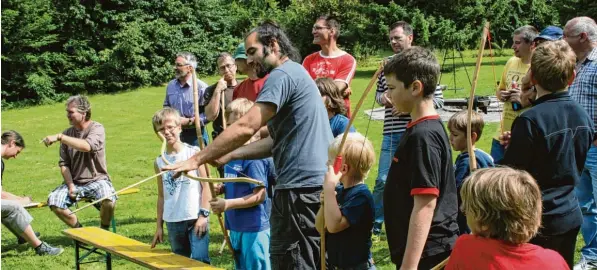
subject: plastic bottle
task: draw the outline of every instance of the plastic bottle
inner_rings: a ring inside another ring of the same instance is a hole
[[[520,102],[510,102],[512,103],[512,107],[513,111],[517,111],[523,108]],[[518,88],[518,84],[514,79],[511,84],[511,88],[514,89]]]

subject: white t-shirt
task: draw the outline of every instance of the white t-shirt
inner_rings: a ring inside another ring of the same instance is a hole
[[[202,188],[201,183],[183,176],[175,179],[172,178],[173,172],[168,172],[162,175],[163,191],[164,200],[163,219],[166,222],[178,222],[188,220],[197,219],[199,214],[199,210],[201,206],[201,196]],[[163,154],[170,163],[180,162],[191,158],[195,153],[199,152],[199,148],[184,144],[183,150],[175,155]],[[160,169],[167,164],[159,157],[155,159]],[[196,175],[196,172],[192,174]]]

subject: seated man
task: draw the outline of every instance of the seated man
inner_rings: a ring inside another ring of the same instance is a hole
[[[1,208],[1,220],[3,225],[19,238],[19,243],[27,241],[35,250],[36,254],[41,255],[58,255],[62,253],[64,249],[53,247],[37,238],[40,235],[34,232],[30,224],[33,219],[29,213],[24,209],[23,205],[31,202],[30,198],[16,196],[2,190]],[[1,153],[2,159],[6,159],[15,158],[25,146],[24,140],[20,134],[15,131],[10,130],[1,134]],[[2,179],[3,177],[4,163],[2,160],[1,165]]]
[[[91,105],[86,97],[77,95],[69,98],[66,103],[67,114],[71,127],[59,134],[46,136],[43,141],[47,147],[57,141],[61,141],[59,166],[65,183],[50,193],[48,200],[48,204],[53,212],[70,227],[76,228],[81,226],[77,218],[68,208],[83,197],[95,200],[106,196],[115,192],[108,175],[105,156],[105,131],[102,124],[90,120],[91,114]],[[101,228],[108,230],[113,213],[116,195],[101,202],[100,206]]]

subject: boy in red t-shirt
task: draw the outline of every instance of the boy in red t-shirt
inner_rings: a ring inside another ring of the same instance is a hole
[[[468,225],[472,231],[472,235],[462,235],[457,240],[448,263],[445,269],[565,269],[569,269],[565,260],[555,251],[527,243],[530,239],[536,235],[541,224],[542,208],[542,197],[541,192],[534,178],[525,171],[503,167],[482,169],[473,173],[464,183],[460,191],[463,203],[462,208],[466,216]]]

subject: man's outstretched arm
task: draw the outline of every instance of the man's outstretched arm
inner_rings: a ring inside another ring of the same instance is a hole
[[[212,162],[221,157],[244,145],[254,134],[258,132],[263,125],[275,115],[276,111],[276,105],[269,103],[255,103],[255,105],[241,118],[222,132],[215,140],[204,149],[187,161],[163,167],[163,170],[172,170],[176,172],[186,172],[197,169],[199,166],[208,162]],[[251,156],[251,153],[244,153],[244,156]]]

